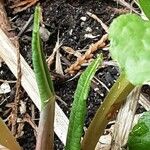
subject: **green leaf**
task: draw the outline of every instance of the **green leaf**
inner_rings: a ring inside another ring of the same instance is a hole
[[[45,58],[43,53],[41,40],[39,30],[41,15],[41,10],[40,6],[37,6],[35,10],[34,19],[34,23],[32,35],[32,57],[34,70],[36,78],[36,79],[38,86],[41,99],[41,104],[42,108],[50,101],[53,96],[54,98],[54,90],[52,81],[50,76],[49,73]]]
[[[124,70],[126,75],[126,76],[129,81],[133,84],[136,85],[140,85],[142,84],[150,81],[150,68],[149,70],[150,62],[150,21],[146,21],[142,20],[139,16],[131,14],[125,14],[127,15],[122,15],[115,19],[114,20],[111,24],[109,29],[110,49],[111,54],[113,59],[117,60],[123,72]]]
[[[91,81],[98,67],[102,62],[102,55],[101,55],[97,57],[97,59],[92,62],[82,74],[78,82],[77,88],[75,92],[74,99],[71,112],[69,121],[69,125],[67,139],[65,150],[80,150],[81,148],[81,138],[83,133],[83,129],[86,112],[86,99],[87,99],[90,88]]]
[[[148,19],[150,19],[150,0],[138,0],[138,2],[141,8]]]
[[[129,150],[149,150],[150,148],[150,112],[145,112],[141,118],[140,118],[138,122],[134,127],[129,135],[128,144]]]
[[[49,149],[53,149],[54,141],[54,121],[55,101],[55,95],[53,85],[48,69],[44,55],[42,47],[42,44],[39,31],[40,25],[41,13],[41,9],[39,5],[38,5],[35,10],[34,17],[34,23],[32,35],[32,57],[34,70],[37,83],[40,95],[41,101],[41,107],[40,118],[39,122],[37,140],[36,145],[36,149],[43,149],[41,150]]]

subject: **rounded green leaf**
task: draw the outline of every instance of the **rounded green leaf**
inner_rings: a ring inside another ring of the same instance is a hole
[[[129,136],[128,143],[129,150],[149,150],[150,148],[150,112],[146,112],[146,114],[145,112],[141,118],[140,118],[138,122],[134,127],[131,132]]]
[[[122,15],[115,19],[114,20],[111,24],[109,30],[110,48],[110,52],[112,56],[112,58],[118,61],[120,67],[121,67],[122,71],[125,71],[126,76],[129,81],[133,84],[136,85],[140,85],[142,84],[150,81],[150,68],[149,70],[150,64],[150,21],[146,21],[141,19],[139,16],[132,14],[125,14],[127,15]]]

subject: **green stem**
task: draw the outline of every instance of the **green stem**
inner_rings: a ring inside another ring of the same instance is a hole
[[[87,131],[86,132],[82,142],[82,150],[94,150],[97,143],[100,137],[103,133],[105,128],[107,125],[109,121],[114,115],[126,98],[131,91],[133,90],[134,86],[126,79],[124,74],[121,74],[117,81],[113,86],[108,94],[104,100],[104,101],[100,107],[97,111]]]

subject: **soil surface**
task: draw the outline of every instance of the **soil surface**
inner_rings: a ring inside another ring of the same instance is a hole
[[[117,16],[121,13],[128,12],[127,8],[125,6],[121,6],[112,0],[79,0],[75,1],[71,0],[56,0],[54,1],[48,0],[40,2],[43,10],[43,14],[44,36],[48,31],[49,35],[46,39],[43,39],[43,48],[47,59],[51,55],[56,43],[58,34],[59,32],[59,39],[63,44],[61,45],[70,47],[77,51],[81,52],[83,54],[90,44],[94,43],[100,39],[105,32],[100,23],[95,20],[86,13],[87,11],[92,13],[102,20],[105,24],[109,26],[113,18]],[[22,87],[21,92],[20,102],[21,101],[20,107],[22,107],[26,110],[18,113],[18,126],[20,127],[17,132],[17,140],[24,150],[34,150],[36,141],[34,129],[30,121],[32,120],[35,124],[34,128],[38,123],[39,113],[29,97]],[[31,47],[32,21],[23,33],[21,33],[24,26],[27,22],[33,15],[35,6],[29,8],[22,12],[13,15],[13,10],[9,7],[13,4],[9,0],[6,5],[6,9],[12,25],[12,27],[15,31],[18,36],[19,33],[20,52],[31,67],[32,67],[31,52]],[[79,76],[74,75],[70,75],[64,72],[64,76],[57,74],[55,70],[55,64],[53,63],[51,67],[51,73],[54,79],[54,84],[56,93],[64,102],[57,100],[59,105],[68,117],[69,116],[74,94]],[[88,127],[89,124],[97,109],[100,105],[107,93],[107,89],[99,83],[96,83],[90,91],[87,105],[88,111],[85,122],[85,126]],[[9,119],[15,96],[15,83],[10,83],[11,92],[0,96],[0,115],[6,122],[11,129],[11,125]],[[118,67],[111,65],[106,65],[97,71],[95,77],[106,85],[109,90],[118,77]],[[61,48],[60,52],[62,56],[62,65],[64,71],[69,65],[75,63],[76,57],[66,52]],[[0,68],[0,79],[7,80],[17,80],[3,61]],[[99,49],[94,53],[94,57],[99,53],[103,53],[106,62],[111,60],[109,53],[107,49]],[[64,146],[63,145],[55,134],[55,150],[62,150]],[[146,85],[142,87],[142,92],[150,99],[150,87]],[[19,120],[23,120],[25,118],[31,120],[20,123]],[[80,71],[76,73],[78,73],[86,68],[86,65],[81,67]],[[143,111],[143,108],[139,107],[139,112]],[[98,88],[99,90],[94,89]]]

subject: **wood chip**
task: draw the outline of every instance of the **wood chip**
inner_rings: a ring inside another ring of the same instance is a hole
[[[59,49],[56,53],[56,61],[55,65],[56,63],[55,68],[56,73],[62,75],[60,76],[64,76],[63,70],[62,67],[61,61],[60,57],[61,59],[61,55],[59,51]]]

